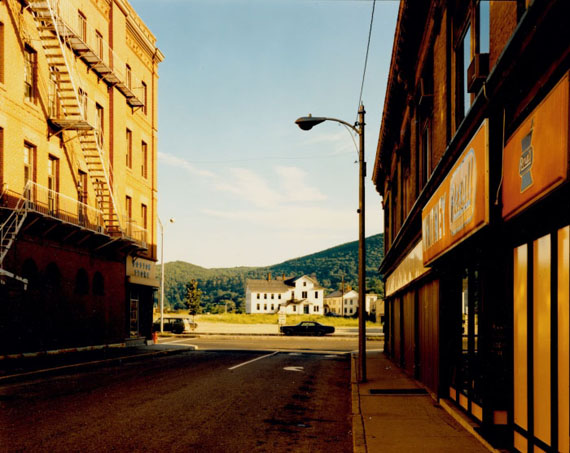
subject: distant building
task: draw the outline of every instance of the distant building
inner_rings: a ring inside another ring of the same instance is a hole
[[[288,314],[313,314],[320,315],[324,314],[323,306],[324,288],[320,286],[315,278],[304,275],[300,277],[295,277],[289,278],[283,277],[273,280],[270,273],[266,279],[248,279],[246,282],[246,314],[269,313],[277,313],[282,309]]]
[[[343,291],[339,290],[333,292],[325,296],[325,308],[330,312],[339,315],[346,316],[350,316],[356,313],[356,308],[358,305],[358,293],[353,289]]]
[[[338,290],[325,296],[325,309],[329,312],[344,316],[351,316],[356,314],[359,305],[358,292],[351,289],[343,291]],[[371,293],[366,295],[366,313],[370,313],[371,305],[374,307],[375,302],[379,297],[375,294]]]

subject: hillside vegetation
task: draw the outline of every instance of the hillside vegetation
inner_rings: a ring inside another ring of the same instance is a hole
[[[314,275],[322,286],[331,292],[339,288],[343,277],[346,284],[356,289],[358,282],[358,240],[331,248],[323,251],[270,266],[264,267],[205,268],[182,261],[178,261],[165,263],[165,306],[174,309],[182,309],[186,283],[193,279],[197,280],[199,289],[203,292],[201,307],[203,312],[217,313],[226,311],[243,312],[245,295],[245,281],[249,278],[259,279],[266,278],[270,272],[274,278],[283,275],[289,276]],[[366,238],[366,269],[367,291],[383,295],[383,288],[377,270],[383,258],[383,233]]]

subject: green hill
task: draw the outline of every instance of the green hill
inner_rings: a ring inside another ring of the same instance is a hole
[[[245,282],[247,278],[266,278],[270,271],[273,277],[284,275],[289,276],[314,275],[322,286],[331,291],[339,289],[343,276],[346,283],[356,289],[358,282],[358,240],[309,255],[289,260],[279,264],[265,267],[205,268],[187,262],[179,261],[165,263],[165,306],[172,308],[183,308],[185,284],[193,279],[197,280],[202,293],[202,310],[206,312],[224,311],[226,307],[233,311],[242,311],[244,306]],[[383,285],[378,275],[377,270],[383,258],[383,233],[366,238],[366,269],[367,291],[383,294]]]

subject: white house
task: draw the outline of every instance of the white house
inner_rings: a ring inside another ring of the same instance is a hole
[[[325,296],[325,308],[332,313],[343,316],[351,316],[355,314],[358,306],[358,293],[353,289],[344,292],[338,290]]]
[[[323,306],[324,288],[320,286],[315,278],[304,275],[300,277],[287,278],[283,277],[274,280],[269,273],[267,279],[246,279],[246,313],[250,314],[263,313],[276,313],[282,310],[289,314],[313,314],[320,315],[324,314]]]
[[[351,316],[356,315],[359,304],[359,296],[357,291],[351,289],[344,292],[338,290],[325,296],[324,302],[326,310],[333,313],[344,316]],[[366,295],[365,310],[369,315],[371,311],[371,306],[374,307],[375,302],[378,298],[377,294],[370,293]]]

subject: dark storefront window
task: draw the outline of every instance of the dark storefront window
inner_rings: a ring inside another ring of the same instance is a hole
[[[482,419],[482,375],[480,355],[480,343],[479,339],[481,319],[480,274],[477,267],[465,268],[461,276],[460,294],[457,294],[456,301],[460,301],[461,312],[458,321],[460,327],[454,340],[455,346],[455,356],[453,360],[451,384],[454,391],[451,396],[461,406],[480,420]]]

